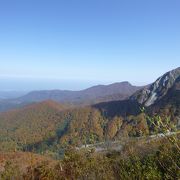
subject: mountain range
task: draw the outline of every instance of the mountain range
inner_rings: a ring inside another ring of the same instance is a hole
[[[0,100],[0,111],[4,111],[19,107],[23,107],[24,105],[29,104],[36,102],[40,102],[48,100],[52,100],[60,103],[72,105],[89,105],[101,102],[106,102],[116,100],[123,100],[129,97],[138,90],[142,88],[143,87],[134,86],[132,85],[128,82],[119,82],[121,83],[116,83],[109,85],[100,85],[89,88],[84,90],[78,91],[58,90],[34,91],[20,97],[11,99]]]
[[[20,108],[0,113],[0,147],[3,149],[10,149],[15,147],[23,150],[27,149],[29,150],[34,149],[38,152],[44,152],[48,150],[51,150],[59,153],[59,149],[65,147],[69,144],[74,145],[80,145],[86,143],[93,143],[109,139],[114,140],[124,137],[137,137],[145,135],[152,134],[153,130],[144,113],[140,111],[140,107],[145,107],[149,115],[156,113],[165,117],[170,117],[171,123],[172,124],[179,128],[180,122],[180,67],[163,75],[150,85],[143,87],[135,87],[126,82],[115,84],[108,86],[96,86],[80,92],[62,91],[46,91],[32,92],[15,100],[26,105]],[[121,100],[111,98],[101,103],[91,104],[89,100],[97,101],[96,98],[103,97],[115,96],[118,94],[125,95],[119,99]],[[89,103],[83,101],[87,97]],[[67,95],[63,98],[63,93]],[[75,106],[75,101],[79,106]],[[67,94],[71,94],[70,98]],[[63,101],[60,105],[59,101]]]

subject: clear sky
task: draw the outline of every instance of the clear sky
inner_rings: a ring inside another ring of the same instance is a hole
[[[80,89],[97,84],[105,84],[123,81],[129,81],[133,84],[139,85],[151,83],[158,77],[167,71],[180,66],[180,0],[0,0],[0,90],[22,90],[45,89]]]

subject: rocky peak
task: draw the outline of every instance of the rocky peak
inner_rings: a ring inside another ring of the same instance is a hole
[[[134,99],[138,100],[137,101],[145,106],[149,106],[153,104],[157,101],[159,100],[166,95],[170,88],[171,89],[178,80],[179,82],[180,72],[180,67],[178,67],[178,68],[168,72],[162,76],[157,79],[154,83],[147,87],[142,90],[141,90],[135,94],[135,95],[130,98]]]

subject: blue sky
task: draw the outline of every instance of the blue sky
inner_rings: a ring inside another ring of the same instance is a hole
[[[0,90],[22,90],[45,89],[80,89],[97,84],[106,84],[125,80],[137,85],[148,84],[167,71],[180,66],[180,0],[84,0],[7,0],[5,1],[0,1]]]

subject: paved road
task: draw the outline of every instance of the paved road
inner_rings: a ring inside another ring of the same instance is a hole
[[[180,131],[176,131],[178,132],[169,132],[165,134],[161,133],[154,135],[143,137],[130,138],[122,140],[116,141],[100,142],[101,143],[90,144],[84,145],[80,147],[75,148],[78,150],[85,148],[88,149],[94,149],[96,153],[97,152],[104,152],[109,150],[120,151],[122,148],[128,141],[133,140],[137,140],[146,139],[147,141],[147,142],[169,136],[179,133],[180,133]]]

